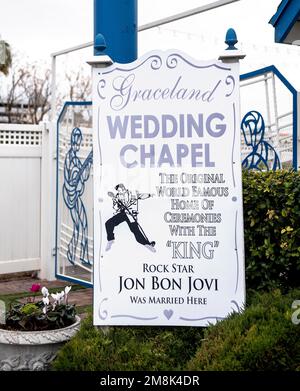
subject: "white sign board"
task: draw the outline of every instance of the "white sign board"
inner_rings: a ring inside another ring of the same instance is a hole
[[[147,54],[131,64],[115,64],[105,69],[93,69],[94,168],[94,325],[161,325],[204,326],[227,316],[230,312],[240,310],[245,300],[241,173],[240,153],[239,63],[199,62],[178,51],[155,52]]]

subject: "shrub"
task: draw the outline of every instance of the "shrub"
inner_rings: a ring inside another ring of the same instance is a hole
[[[225,320],[207,329],[205,333],[204,340],[194,356],[187,365],[187,370],[226,371],[245,370],[250,371],[300,370],[300,325],[293,324],[291,320],[292,311],[291,306],[293,301],[300,298],[300,290],[293,291],[283,297],[278,289],[271,293],[257,294],[252,301],[251,305],[241,314],[232,314]]]
[[[280,170],[267,172],[243,171],[243,178],[244,225],[245,233],[246,287],[252,289],[271,289],[278,288],[286,290],[290,287],[299,287],[300,275],[300,173]]]
[[[204,330],[200,328],[146,327],[111,327],[104,332],[103,329],[93,327],[90,315],[83,323],[79,333],[69,342],[63,347],[53,365],[54,370],[87,371],[136,370],[180,370],[193,355],[203,336]]]
[[[251,302],[242,314],[231,314],[227,319],[205,329],[201,328],[157,327],[108,327],[105,334],[101,329],[92,326],[91,315],[84,321],[78,334],[62,348],[53,364],[53,369],[58,370],[83,371],[150,370],[253,370],[300,370],[300,326],[292,323],[291,318],[293,310],[291,306],[294,300],[300,299],[300,290],[295,290],[284,296],[278,290],[268,293],[258,293],[251,297]]]

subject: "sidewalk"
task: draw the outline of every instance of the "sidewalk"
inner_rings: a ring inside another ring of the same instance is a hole
[[[77,284],[59,280],[52,281],[40,280],[36,278],[25,277],[21,279],[16,279],[10,278],[9,280],[1,281],[0,279],[0,300],[4,301],[8,304],[11,302],[16,301],[22,303],[26,302],[32,296],[30,289],[33,284],[39,284],[41,287],[46,286],[50,290],[59,291],[63,290],[65,286],[73,286],[69,296],[69,304],[76,304],[77,310],[81,317],[84,317],[88,309],[92,305],[93,289],[91,288],[86,288]],[[41,294],[37,293],[37,297]]]

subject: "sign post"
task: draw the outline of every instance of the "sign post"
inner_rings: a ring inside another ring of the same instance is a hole
[[[104,54],[108,55],[112,60],[122,63],[128,63],[134,61],[137,57],[137,12],[138,3],[137,0],[94,0],[94,39],[95,41],[98,34],[102,34],[105,38],[107,46],[104,50]],[[97,49],[95,49],[95,55],[97,55]]]
[[[4,41],[0,39],[0,65],[5,65],[6,61],[6,46],[5,41]]]
[[[155,325],[204,326],[224,318],[231,312],[240,310],[245,301],[243,222],[239,125],[240,121],[239,102],[239,69],[238,56],[228,52],[222,61],[199,62],[183,53],[175,50],[163,52],[154,51],[129,64],[115,63],[105,69],[93,68],[94,172],[94,325]]]

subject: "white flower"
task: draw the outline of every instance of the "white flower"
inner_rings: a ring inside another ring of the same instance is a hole
[[[51,295],[55,302],[55,304],[60,304],[63,299],[65,294],[64,291],[59,292],[61,293],[51,294]]]
[[[51,295],[55,302],[58,302],[60,297],[60,293],[54,293],[56,294],[52,293],[51,294]]]
[[[72,288],[71,286],[66,286],[65,289],[65,295],[69,295],[68,294]]]
[[[58,292],[55,294],[51,294],[51,295],[54,300],[53,304],[52,305],[52,309],[54,310],[56,306],[57,305],[61,304],[62,301],[65,295],[64,291],[61,291],[59,294]]]
[[[48,303],[50,302],[48,297],[44,297],[42,300],[45,306],[50,304]]]
[[[50,301],[48,295],[47,297],[43,297],[42,302],[43,300],[44,305],[43,309],[43,313],[46,314],[47,312],[48,307],[47,306],[49,305]]]
[[[49,296],[49,292],[47,288],[45,287],[44,286],[41,290],[41,292],[44,297],[48,297]]]
[[[62,291],[57,295],[59,295],[58,302],[61,303],[65,295],[64,291]]]

